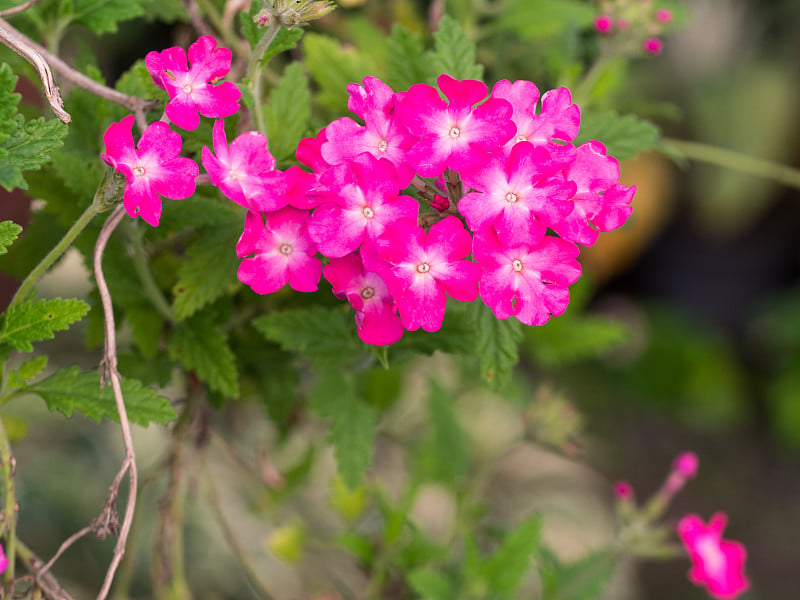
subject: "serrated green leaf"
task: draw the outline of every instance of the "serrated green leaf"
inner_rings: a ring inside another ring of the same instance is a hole
[[[239,210],[237,205],[227,200],[223,202],[217,197],[203,196],[201,191],[193,196],[189,202],[164,202],[161,222],[158,228],[151,233],[155,236],[164,235],[185,230],[190,227],[219,226],[224,228],[239,227],[239,232],[243,228],[244,220],[244,212]]]
[[[8,252],[8,248],[17,238],[23,228],[12,221],[2,221],[0,224],[0,255],[6,254]]]
[[[149,359],[154,358],[158,350],[159,342],[161,338],[163,326],[163,318],[155,309],[148,305],[134,305],[126,308],[125,313],[126,320],[130,326],[135,343],[144,358]]]
[[[1,149],[6,153],[0,165],[0,184],[9,191],[15,188],[27,189],[28,185],[22,175],[24,171],[39,170],[42,165],[50,160],[50,154],[63,144],[63,139],[67,132],[67,126],[63,123],[54,119],[47,121],[42,117],[22,124],[3,144]]]
[[[17,368],[16,372],[23,381],[26,381],[38,375],[46,366],[48,362],[48,356],[42,355],[24,362]]]
[[[285,70],[283,76],[278,84],[271,92],[269,96],[269,103],[264,110],[269,148],[274,157],[279,163],[293,157],[299,141],[307,131],[311,115],[310,94],[308,79],[300,63],[291,63]]]
[[[0,332],[0,343],[6,343],[18,351],[29,352],[33,350],[32,342],[54,338],[53,332],[66,329],[73,323],[81,319],[88,311],[89,305],[79,299],[52,299],[33,302],[27,302],[9,307],[5,314]]]
[[[514,0],[505,6],[498,16],[490,25],[492,30],[505,30],[512,31],[524,39],[531,40],[544,40],[558,36],[568,26],[577,29],[583,29],[590,26],[597,13],[595,8],[591,4],[574,0]]]
[[[497,319],[489,307],[479,301],[471,305],[471,312],[476,335],[475,354],[480,360],[482,378],[486,381],[495,389],[501,389],[509,382],[513,368],[518,362],[518,346],[523,337],[523,325],[515,318]]]
[[[339,473],[344,483],[352,490],[361,485],[367,468],[371,462],[377,418],[377,413],[374,407],[362,401],[356,394],[352,379],[342,369],[325,369],[310,395],[311,407],[321,416],[331,421],[328,441],[333,445]]]
[[[228,336],[216,322],[215,315],[212,311],[206,310],[195,315],[177,325],[169,344],[170,356],[181,363],[187,370],[194,371],[198,378],[214,390],[228,397],[239,397],[239,381],[235,357],[228,343]]]
[[[315,360],[340,362],[364,353],[364,347],[355,334],[351,314],[339,307],[332,308],[317,306],[316,307],[275,312],[259,317],[253,321],[253,325],[265,338],[278,344],[285,350],[307,356]]]
[[[408,30],[401,23],[394,23],[391,34],[387,42],[388,48],[388,53],[386,73],[386,82],[396,91],[404,90],[416,83],[427,81],[434,75],[431,71],[431,64],[425,53],[421,36]]]
[[[604,144],[607,149],[607,154],[621,160],[632,158],[639,152],[654,148],[660,136],[660,130],[655,124],[632,115],[620,116],[613,111],[599,114],[588,114],[582,115],[580,132],[575,142],[578,145],[590,140],[596,140]]]
[[[467,35],[456,20],[449,15],[445,15],[440,21],[438,30],[434,35],[434,45],[435,49],[430,58],[434,73],[434,78],[440,74],[445,73],[457,79],[481,79],[483,75],[483,66],[476,63],[476,44],[468,39]]]
[[[68,417],[72,416],[75,410],[98,422],[104,417],[119,423],[119,417],[112,389],[110,385],[101,388],[99,371],[81,373],[80,368],[75,365],[60,370],[43,380],[24,389],[24,392],[37,395],[43,399],[51,411],[58,411]],[[155,390],[145,387],[137,380],[122,378],[122,391],[128,418],[131,422],[145,426],[150,423],[167,424],[178,416],[167,398],[159,395]]]
[[[236,275],[239,263],[235,249],[242,227],[238,224],[232,227],[218,226],[201,230],[197,239],[186,250],[186,260],[178,271],[178,280],[173,289],[175,315],[180,321],[189,317],[224,294],[229,287],[237,282]]]
[[[129,20],[144,15],[145,11],[140,0],[71,0],[72,7],[71,14],[67,15],[72,23],[83,25],[97,34],[107,33],[116,33],[118,29],[118,22]]]
[[[551,366],[598,356],[604,352],[616,347],[627,339],[630,330],[624,322],[599,316],[582,315],[574,317],[567,316],[552,320],[546,327],[531,328],[526,331],[524,347],[528,355],[541,364]]]
[[[0,67],[0,149],[7,139],[15,132],[18,127],[15,117],[21,96],[14,92],[17,79],[9,65],[3,63]]]
[[[420,600],[453,600],[455,597],[453,588],[448,578],[444,574],[425,569],[412,571],[408,577],[408,582],[410,586],[419,596]]]
[[[146,20],[156,20],[171,23],[175,21],[188,21],[189,17],[184,3],[180,0],[140,0],[144,11],[144,15]]]
[[[616,564],[616,554],[610,550],[603,549],[592,553],[575,562],[565,566],[556,564],[554,568],[543,574],[544,588],[544,600],[594,600],[601,596],[613,575]]]
[[[483,567],[485,580],[488,588],[492,590],[493,600],[512,599],[521,585],[526,574],[531,570],[532,562],[539,548],[541,533],[541,518],[537,515],[533,515],[509,531],[505,536],[500,545]]]
[[[281,29],[265,54],[262,63],[269,61],[272,57],[289,50],[296,48],[305,31],[300,28],[295,28],[290,30],[286,29]]]
[[[163,91],[156,86],[149,72],[143,59],[139,59],[124,73],[121,75],[115,84],[115,89],[126,94],[142,98],[163,98]]]
[[[448,484],[453,484],[468,473],[470,466],[470,456],[464,431],[458,422],[452,405],[453,400],[437,381],[432,379],[429,383],[430,390],[427,403],[430,431],[430,438],[419,447],[417,457],[421,465],[420,469],[428,478]]]
[[[306,58],[305,65],[320,88],[319,100],[325,107],[337,114],[344,114],[347,110],[348,94],[345,86],[351,82],[360,83],[364,77],[376,72],[375,61],[369,55],[354,48],[343,48],[335,38],[313,33],[307,33],[303,42],[303,48]]]

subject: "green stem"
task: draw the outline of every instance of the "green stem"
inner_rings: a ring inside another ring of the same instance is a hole
[[[261,63],[267,51],[279,33],[281,26],[275,19],[268,27],[256,46],[250,61],[247,72],[248,85],[254,99],[254,113],[257,129],[267,135],[265,120],[263,110],[262,90],[263,84],[263,75],[264,67]]]
[[[800,170],[789,166],[706,144],[663,137],[663,141],[676,149],[689,159],[719,166],[750,175],[771,180],[783,185],[800,189]]]
[[[93,218],[104,209],[101,205],[93,201],[73,224],[58,243],[39,263],[28,275],[22,283],[13,298],[9,307],[19,304],[28,294],[32,288],[45,273],[63,254],[72,244]]]
[[[4,584],[7,592],[10,591],[14,578],[16,551],[16,500],[13,473],[13,457],[8,437],[2,419],[0,419],[0,461],[2,461],[2,472],[4,492],[4,501],[2,529],[6,532],[5,540],[6,540],[5,554],[8,560],[8,566],[4,576]]]
[[[606,68],[610,58],[607,53],[602,53],[586,72],[583,77],[574,87],[572,91],[572,101],[577,104],[582,108],[586,108],[590,103],[591,92]]]
[[[172,308],[165,298],[156,282],[148,265],[143,245],[143,229],[138,227],[138,223],[132,223],[133,227],[129,237],[133,252],[132,257],[134,268],[143,286],[143,290],[145,294],[162,317],[169,322],[174,324],[176,321]]]

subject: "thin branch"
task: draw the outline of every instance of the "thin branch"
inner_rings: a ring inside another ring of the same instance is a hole
[[[71,596],[63,589],[55,577],[50,573],[45,571],[43,561],[32,552],[21,540],[16,539],[17,552],[17,556],[20,560],[34,577],[35,584],[42,589],[47,597],[53,600],[73,600]]]
[[[105,248],[113,232],[125,216],[124,206],[118,206],[103,226],[96,242],[93,262],[95,277],[103,308],[105,324],[105,350],[101,368],[103,372],[103,380],[110,380],[112,387],[120,420],[125,450],[125,459],[111,488],[104,513],[110,515],[114,508],[119,485],[124,473],[128,472],[129,482],[128,496],[125,513],[111,562],[107,571],[103,585],[96,600],[103,600],[107,597],[116,571],[125,552],[127,540],[133,518],[137,494],[137,467],[130,426],[122,394],[121,381],[117,366],[115,326],[112,302],[102,267],[102,260]]]
[[[23,12],[34,5],[42,0],[28,0],[22,4],[5,10],[0,12],[0,18],[4,18]]]
[[[39,578],[45,575],[60,556],[71,546],[76,542],[89,533],[91,533],[93,529],[92,525],[89,525],[76,532],[62,543],[57,551],[49,561],[39,570],[35,574],[36,581],[38,582]]]
[[[8,47],[31,63],[38,73],[44,89],[45,94],[53,112],[57,118],[65,123],[71,122],[71,116],[65,110],[59,89],[55,82],[50,67],[44,58],[41,49],[37,49],[31,41],[0,17],[0,40]]]
[[[53,79],[51,68],[60,74],[63,78],[80,87],[102,98],[121,105],[138,114],[158,106],[159,100],[146,100],[125,94],[95,81],[72,67],[57,56],[51,53],[14,28],[4,20],[0,19],[0,40],[13,50],[28,60],[38,71],[54,113],[63,121],[69,122],[71,117],[63,108],[63,104],[57,87]]]

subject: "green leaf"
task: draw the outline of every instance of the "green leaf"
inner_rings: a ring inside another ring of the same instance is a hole
[[[38,375],[46,366],[48,362],[48,358],[45,354],[26,361],[19,366],[17,370],[18,375],[24,380],[26,381]]]
[[[320,102],[327,108],[337,114],[344,114],[347,110],[348,97],[346,85],[352,82],[361,82],[365,76],[376,72],[376,64],[372,57],[354,48],[343,48],[335,38],[313,33],[307,33],[303,43],[303,48],[306,58],[306,66],[320,89],[318,97]]]
[[[613,575],[616,564],[616,556],[612,550],[602,549],[589,554],[577,561],[565,566],[556,564],[542,570],[544,593],[544,600],[594,600],[601,596]]]
[[[566,315],[552,320],[544,327],[536,327],[526,330],[524,346],[526,353],[539,363],[543,365],[553,366],[598,356],[616,347],[627,339],[630,330],[624,322],[605,317],[585,315],[575,316]]]
[[[253,321],[253,325],[265,338],[278,344],[285,350],[307,356],[317,361],[341,362],[364,352],[364,345],[356,338],[351,314],[342,307],[331,307],[316,306],[311,308],[295,309],[276,312],[261,316]]]
[[[6,313],[0,328],[0,343],[8,344],[18,351],[29,352],[33,350],[31,342],[54,338],[53,331],[68,329],[69,325],[81,319],[88,311],[89,305],[79,299],[52,299],[33,302],[27,302],[9,307]]]
[[[421,470],[428,478],[448,484],[453,484],[467,475],[470,467],[470,455],[464,431],[458,422],[452,405],[454,401],[436,380],[431,379],[429,383],[430,390],[428,398],[428,422],[431,429],[428,441],[419,447],[417,457],[421,464]]]
[[[421,36],[408,30],[401,23],[395,23],[388,41],[388,54],[386,74],[386,82],[395,90],[404,90],[416,83],[427,81],[432,77],[430,59],[425,54]]]
[[[533,515],[507,533],[500,545],[484,565],[484,575],[488,588],[492,590],[493,600],[500,600],[504,598],[513,599],[523,581],[524,577],[532,568],[532,560],[539,549],[541,533],[541,518],[537,515]]]
[[[655,124],[632,115],[620,116],[613,111],[599,114],[588,114],[582,115],[580,132],[575,142],[575,146],[590,140],[597,140],[606,146],[608,155],[613,156],[619,160],[623,160],[634,157],[639,152],[654,148],[660,136],[660,130]]]
[[[216,321],[216,315],[211,310],[205,310],[180,323],[176,327],[169,344],[169,353],[172,358],[179,361],[187,370],[194,371],[198,378],[214,390],[228,397],[239,397],[239,382],[235,357],[228,343],[228,337]]]
[[[111,384],[101,387],[100,373],[95,371],[82,374],[77,364],[60,370],[43,380],[22,390],[37,395],[43,399],[51,411],[58,411],[68,417],[72,416],[75,410],[98,422],[104,417],[119,423],[119,418]],[[150,423],[167,424],[178,416],[167,398],[161,396],[154,390],[143,386],[139,381],[132,379],[122,379],[122,391],[128,418],[131,422],[145,426]]]
[[[324,371],[312,390],[309,397],[312,409],[330,422],[328,441],[333,445],[339,473],[345,484],[351,489],[356,489],[362,483],[366,469],[371,462],[377,418],[377,412],[375,408],[361,400],[356,394],[353,379],[340,369],[332,368]]]
[[[574,0],[514,0],[507,4],[490,26],[492,30],[505,30],[512,31],[524,39],[531,40],[547,40],[558,36],[564,31],[565,27],[570,26],[574,29],[583,29],[590,26],[597,13],[595,8],[591,4]]]
[[[155,309],[148,305],[135,305],[126,307],[125,314],[125,318],[129,325],[135,342],[141,353],[144,358],[149,359],[154,358],[157,353],[163,327],[163,318]]]
[[[150,20],[157,20],[170,23],[177,21],[188,21],[189,17],[184,4],[181,0],[140,0],[144,13],[145,19]]]
[[[430,57],[434,72],[434,78],[440,74],[445,73],[457,79],[481,79],[483,74],[483,66],[476,64],[476,44],[469,40],[466,34],[456,20],[449,15],[445,15],[440,21],[438,30],[434,35],[434,51]]]
[[[262,63],[269,61],[272,57],[289,50],[296,48],[305,31],[300,28],[295,28],[290,30],[282,28],[274,40],[265,54]],[[257,4],[253,2],[253,7]]]
[[[0,148],[4,144],[9,137],[15,132],[18,127],[15,117],[17,112],[17,106],[21,98],[20,94],[14,93],[17,79],[9,65],[3,63],[0,67]]]
[[[270,151],[279,163],[289,159],[293,158],[298,143],[302,136],[307,132],[311,115],[311,97],[309,88],[308,79],[300,63],[296,62],[287,66],[279,83],[270,93],[269,102],[264,111]]]
[[[239,263],[235,250],[237,240],[241,232],[241,227],[238,223],[231,227],[216,226],[202,229],[198,237],[186,250],[186,260],[178,271],[178,279],[173,289],[175,316],[181,320],[186,319],[208,304],[214,301],[227,291],[229,287],[237,283],[236,275]]]
[[[411,572],[408,578],[408,583],[421,600],[453,600],[455,597],[453,588],[448,578],[444,575],[440,573],[426,569],[421,569]]]
[[[152,77],[147,69],[144,59],[139,59],[124,73],[117,80],[114,87],[119,91],[126,94],[142,98],[163,98],[163,92],[154,83]],[[163,110],[163,106],[158,109]]]
[[[7,248],[16,240],[23,228],[10,220],[0,222],[0,255],[6,254],[8,252]]]
[[[141,0],[72,0],[71,4],[73,5],[70,17],[70,21],[75,24],[81,24],[96,33],[116,33],[118,29],[118,22],[129,20],[144,15],[145,11]]]
[[[473,353],[480,358],[481,377],[489,383],[492,388],[498,390],[503,388],[510,380],[513,368],[518,362],[518,346],[523,337],[523,326],[516,318],[500,319],[496,318],[490,308],[481,302],[471,304],[471,309],[476,335],[476,342]]]

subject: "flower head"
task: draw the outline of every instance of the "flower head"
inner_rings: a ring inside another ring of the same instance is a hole
[[[169,124],[158,121],[149,125],[139,141],[138,146],[134,146],[132,131],[134,116],[130,114],[117,123],[112,123],[104,133],[105,153],[101,153],[101,159],[126,177],[123,198],[123,204],[130,217],[140,216],[152,226],[158,226],[162,209],[161,196],[173,199],[186,199],[195,192],[195,179],[199,173],[198,165],[190,159],[179,156],[182,145],[181,135],[170,130]]]
[[[727,517],[724,513],[718,512],[712,516],[707,526],[696,514],[685,515],[679,522],[677,528],[678,534],[693,564],[688,574],[689,580],[696,585],[705,586],[711,596],[720,600],[732,600],[748,589],[749,583],[744,573],[744,563],[747,555],[746,550],[741,543],[721,539],[727,522]]]
[[[215,39],[210,36],[202,36],[189,47],[188,56],[191,67],[187,67],[187,54],[181,47],[172,47],[160,52],[150,51],[145,58],[145,64],[155,84],[168,93],[170,99],[166,106],[165,111],[168,118],[179,127],[188,130],[195,130],[200,122],[199,114],[212,118],[220,118],[234,115],[239,109],[239,100],[242,94],[233,82],[215,83],[229,72],[233,53],[228,48],[217,48]]]

